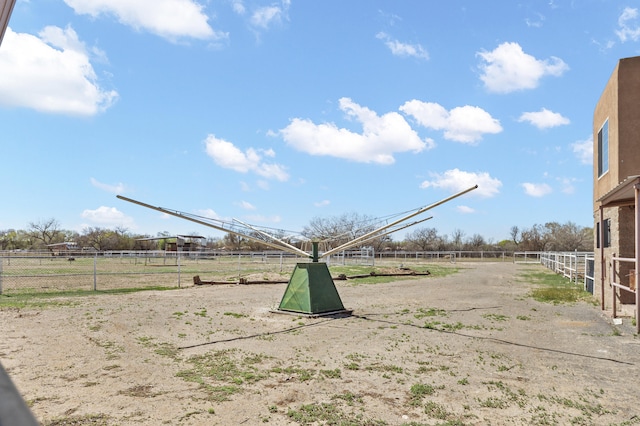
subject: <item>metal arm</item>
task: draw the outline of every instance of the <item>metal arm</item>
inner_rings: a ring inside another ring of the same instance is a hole
[[[273,240],[282,245],[284,250],[285,247],[291,249],[288,251],[297,253],[303,256],[309,257],[309,254],[300,249],[264,232],[248,224],[246,224],[239,220],[234,218],[233,220],[250,229],[268,238]]]
[[[382,231],[392,227],[402,222],[425,212],[473,190],[477,189],[478,185],[474,185],[474,186],[459,192],[442,200],[425,207],[396,221],[372,231],[338,247],[335,248],[324,253],[321,257],[325,257],[337,252],[344,250],[346,248],[350,247],[370,238],[372,236]]]
[[[201,219],[196,218],[178,211],[170,210],[162,207],[154,206],[129,198],[117,194],[117,198],[129,202],[167,214],[191,221],[202,225],[226,232],[235,235],[266,245],[272,248],[289,252],[298,255],[303,255],[309,258],[309,254],[298,249],[294,250],[288,247],[259,239],[223,226],[214,224]]]
[[[374,239],[383,237],[401,230],[415,225],[422,222],[429,220],[433,218],[431,215],[430,217],[417,221],[411,223],[389,231],[379,234],[373,235],[366,239],[358,241],[354,243],[353,242],[347,243],[342,245],[342,250],[346,250],[354,245],[357,245]],[[330,250],[331,254],[336,252],[332,249]]]

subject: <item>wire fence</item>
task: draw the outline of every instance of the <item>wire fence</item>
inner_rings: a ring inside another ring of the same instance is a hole
[[[101,291],[121,289],[166,287],[171,288],[191,286],[196,276],[205,281],[238,283],[245,279],[270,281],[288,279],[297,263],[310,261],[310,259],[279,251],[237,252],[113,251],[98,252],[70,251],[53,253],[49,252],[0,251],[0,294],[52,292],[76,290],[81,291]],[[429,263],[467,261],[511,261],[511,254],[507,252],[491,251],[381,251],[375,254],[372,248],[343,251],[324,259],[330,266],[355,265],[387,267],[419,267]]]
[[[199,252],[190,253],[170,252],[132,252],[66,253],[62,256],[55,256],[38,253],[0,254],[0,293],[61,291],[70,290],[105,290],[131,288],[160,287],[181,287],[192,284],[195,274],[219,281],[238,282],[240,278],[253,274],[288,274],[301,259],[282,253],[261,253],[223,254]]]

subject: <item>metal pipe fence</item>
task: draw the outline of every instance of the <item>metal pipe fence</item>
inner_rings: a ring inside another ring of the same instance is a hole
[[[635,258],[628,258],[617,256],[614,252],[611,257],[611,261],[609,273],[609,283],[612,288],[612,308],[613,318],[617,318],[617,299],[616,288],[635,294],[637,290],[635,282],[635,270],[630,268],[635,268]]]
[[[593,293],[594,273],[594,252],[575,252],[515,252],[513,255],[514,263],[535,264],[539,263],[558,274],[560,274],[577,284],[583,282],[584,290]]]

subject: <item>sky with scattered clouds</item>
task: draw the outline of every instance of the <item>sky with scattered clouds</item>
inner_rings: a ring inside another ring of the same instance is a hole
[[[478,189],[433,209],[428,226],[446,236],[459,229],[467,236],[479,234],[495,242],[508,238],[511,226],[527,227],[552,221],[592,226],[593,109],[618,60],[640,53],[640,1],[583,0],[395,1],[214,0],[65,0],[41,2],[17,0],[0,49],[0,142],[2,148],[0,229],[27,229],[28,223],[53,218],[64,228],[80,232],[88,227],[127,228],[131,233],[154,236],[159,233],[221,235],[209,229],[119,200],[117,194],[171,209],[227,220],[234,218],[257,225],[298,232],[316,217],[332,217],[352,212],[380,218],[428,205],[477,184]]]

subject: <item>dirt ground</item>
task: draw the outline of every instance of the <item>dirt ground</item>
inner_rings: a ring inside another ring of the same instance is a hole
[[[543,304],[527,296],[533,286],[522,279],[523,271],[544,271],[543,267],[505,263],[458,264],[460,272],[443,278],[423,277],[383,284],[336,283],[345,307],[355,310],[350,317],[306,318],[269,312],[280,302],[285,284],[201,286],[183,289],[65,299],[42,308],[0,309],[0,359],[39,421],[46,425],[286,425],[309,424],[361,425],[459,425],[640,424],[640,404],[636,401],[640,386],[640,342],[628,317],[618,327],[596,306],[582,302],[570,305]]]

